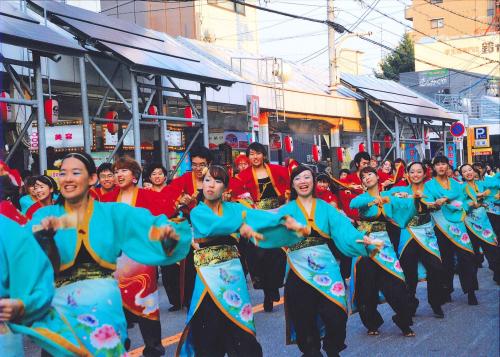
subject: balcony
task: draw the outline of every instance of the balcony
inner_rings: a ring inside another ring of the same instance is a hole
[[[406,20],[413,21],[413,10],[412,6],[406,6],[405,9],[405,13],[404,15]]]

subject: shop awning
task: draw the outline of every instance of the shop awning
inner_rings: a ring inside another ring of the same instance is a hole
[[[157,32],[144,28],[132,23],[76,7],[63,4],[53,1],[47,1],[29,0],[30,8],[42,15],[45,9],[50,21],[66,29],[82,42],[90,44],[99,50],[105,52],[110,52],[117,59],[135,71],[169,76],[212,85],[230,86],[235,82],[225,74],[212,66],[206,65],[191,51],[172,41],[167,41]]]
[[[437,120],[453,122],[454,121],[449,114],[431,101],[402,85],[393,81],[380,79],[370,76],[358,76],[347,74],[341,74],[341,81],[355,91],[367,99],[385,106],[386,108],[403,116],[419,117]]]
[[[50,54],[62,54],[74,56],[82,56],[86,51],[83,47],[79,46],[76,42],[64,37],[47,27],[42,25],[36,20],[22,12],[11,3],[4,1],[0,1],[0,43],[3,43],[26,48],[32,50]]]

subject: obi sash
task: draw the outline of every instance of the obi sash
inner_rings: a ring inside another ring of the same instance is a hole
[[[431,213],[433,219],[435,224],[442,233],[454,244],[461,249],[473,253],[472,243],[466,229],[465,223],[461,222],[449,222],[445,217],[441,210],[439,210]]]
[[[195,356],[195,352],[190,333],[190,323],[198,308],[202,302],[206,294],[208,294],[222,313],[233,323],[244,331],[255,336],[255,328],[252,307],[247,287],[245,278],[236,247],[228,245],[217,245],[199,249],[194,252],[194,258],[197,274],[192,298],[186,322],[186,326],[183,332],[176,352],[176,356]]]
[[[259,201],[258,201],[255,203],[256,207],[260,209],[267,210],[278,208],[280,205],[279,199],[276,197],[272,197],[274,198],[264,198]]]
[[[484,207],[480,207],[472,210],[465,218],[465,224],[470,231],[479,239],[490,245],[497,246],[497,237],[487,215],[487,211]]]

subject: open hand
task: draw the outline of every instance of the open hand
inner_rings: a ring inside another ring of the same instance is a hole
[[[294,231],[303,236],[307,236],[309,235],[311,231],[311,227],[302,225],[303,224],[298,223],[295,219],[290,216],[287,216],[284,222],[285,227],[289,230]]]
[[[239,230],[240,234],[243,238],[249,239],[253,238],[255,241],[259,241],[264,239],[263,235],[253,230],[248,224],[244,223],[243,223]]]

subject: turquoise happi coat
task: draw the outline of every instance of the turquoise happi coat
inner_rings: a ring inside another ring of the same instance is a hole
[[[292,270],[300,279],[319,292],[347,313],[347,305],[346,292],[339,266],[327,244],[327,240],[332,240],[337,248],[345,255],[351,257],[368,256],[369,252],[363,243],[358,241],[363,240],[364,234],[355,229],[348,218],[331,205],[320,199],[314,199],[310,215],[305,209],[298,198],[281,207],[278,213],[293,217],[297,222],[310,227],[314,234],[319,234],[324,240],[323,244],[308,245],[301,242],[294,246],[286,248],[288,269]],[[285,315],[287,330],[287,344],[294,343],[296,340],[294,324]],[[319,316],[317,318],[319,331],[323,331],[324,325]]]
[[[195,250],[194,256],[195,266],[197,274],[194,289],[185,327],[176,352],[176,356],[195,356],[195,352],[190,331],[190,323],[204,297],[208,294],[222,313],[233,323],[247,333],[255,335],[255,328],[252,307],[242,266],[235,245],[215,245]],[[287,230],[283,224],[284,215],[250,208],[239,203],[231,202],[222,202],[218,214],[214,213],[211,208],[202,202],[190,212],[190,216],[194,234],[194,243],[216,241],[222,237],[232,236],[237,239],[236,235],[243,223],[250,225],[253,229],[263,235],[265,239],[256,241],[252,237],[251,242],[260,248],[276,248],[295,244],[304,239],[295,233]]]
[[[395,250],[393,246],[386,228],[385,229],[384,224],[391,223],[399,227],[404,227],[405,219],[405,212],[410,204],[409,200],[405,200],[393,196],[388,192],[381,192],[380,195],[390,201],[381,206],[375,205],[369,205],[377,198],[366,192],[352,199],[350,205],[351,209],[358,209],[361,220],[358,229],[372,238],[377,239],[383,242],[383,247],[379,250],[371,250],[370,259],[383,269],[397,278],[405,281],[404,273]],[[356,293],[355,289],[356,283],[356,265],[363,258],[359,257],[353,260],[351,273],[350,290],[350,296],[352,312],[356,312],[356,307],[354,300]],[[369,246],[369,249],[374,247]]]
[[[448,183],[447,187],[443,187],[435,177],[424,184],[424,191],[422,201],[424,204],[431,205],[439,198],[447,198],[448,202],[444,204],[438,209],[434,209],[431,214],[434,222],[437,228],[454,244],[461,249],[473,253],[472,243],[466,229],[464,222],[466,211],[469,207],[470,200],[465,193],[465,185],[454,180],[448,178]]]
[[[484,189],[490,191],[488,195],[484,198],[484,202],[487,206],[486,208],[489,213],[496,215],[500,215],[500,171],[493,176],[485,176],[481,183]]]
[[[121,203],[100,203],[90,198],[85,216],[76,228],[59,229],[54,237],[60,257],[60,270],[64,271],[78,265],[76,258],[80,249],[85,248],[96,263],[109,271],[114,271],[117,259],[123,252],[139,263],[151,265],[169,265],[181,260],[187,255],[192,239],[191,228],[187,222],[176,223],[169,221],[165,215],[154,216],[147,209],[137,208]],[[70,325],[73,333],[89,355],[98,356],[122,355],[125,351],[123,344],[127,336],[127,326],[123,310],[121,297],[117,282],[110,275],[102,278],[83,278],[68,284],[64,284],[56,289],[52,304]],[[70,212],[69,208],[62,205],[55,205],[42,208],[37,211],[27,227],[29,232],[45,218],[51,216],[60,217]],[[160,241],[158,228],[167,225],[174,227],[179,237],[179,241],[168,240],[164,242]],[[64,331],[49,324],[46,329],[50,331],[52,340],[57,342]],[[147,300],[144,307],[148,306]]]
[[[72,332],[66,320],[63,319],[51,305],[54,294],[54,273],[49,260],[32,235],[12,220],[0,215],[0,299],[6,298],[19,300],[24,308],[21,314],[8,324],[0,323],[0,351],[2,356],[16,356],[23,355],[22,338],[19,334],[24,334],[31,337],[34,342],[51,354],[57,356],[70,356],[84,353],[85,349]],[[52,329],[58,329],[62,332],[56,336],[52,334]]]
[[[468,207],[467,214],[464,222],[468,229],[479,239],[490,245],[494,246],[498,246],[497,237],[488,216],[487,207],[481,206],[477,208]],[[491,191],[484,186],[484,181],[475,181],[471,183],[465,183],[465,191],[467,195],[472,202],[487,205],[485,202],[485,198],[478,198],[478,193],[484,193],[491,194]]]

